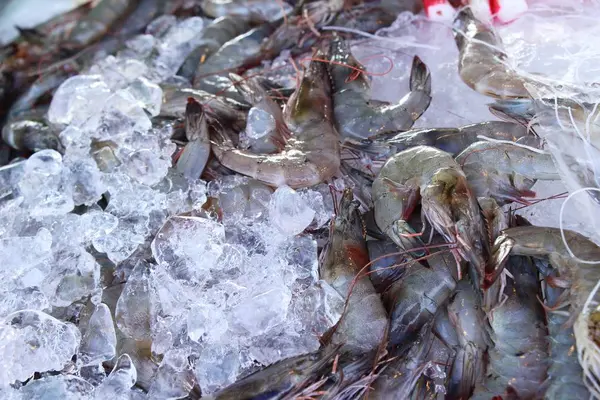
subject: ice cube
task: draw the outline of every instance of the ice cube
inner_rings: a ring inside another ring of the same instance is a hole
[[[19,279],[21,287],[27,287],[38,286],[49,271],[48,262],[51,258],[52,235],[47,229],[43,228],[38,231],[34,237],[8,237],[0,239],[0,281],[17,282]],[[34,275],[39,277],[35,280],[29,279]],[[33,275],[32,271],[37,271]]]
[[[149,68],[142,62],[132,58],[119,58],[109,55],[108,57],[98,62],[90,68],[89,74],[102,76],[104,82],[106,82],[110,89],[114,91],[125,87],[134,81],[138,78],[143,76]]]
[[[221,388],[233,383],[236,379],[240,371],[240,367],[239,350],[235,344],[224,346],[212,346],[203,350],[195,365],[194,370],[199,384],[202,389],[202,393],[210,394]]]
[[[163,162],[154,152],[144,149],[132,152],[122,161],[127,174],[142,183],[148,186],[152,186],[158,183],[167,173],[170,166],[170,162]]]
[[[327,188],[326,196],[324,199],[323,193],[319,191],[311,189],[304,189],[297,191],[305,201],[309,207],[315,211],[315,217],[313,221],[313,225],[315,229],[321,228],[334,216],[333,207],[327,207],[325,204],[325,199],[330,200],[332,205],[331,196],[329,188],[326,184]]]
[[[91,116],[98,111],[98,107],[111,95],[109,88],[99,75],[77,75],[68,79],[60,85],[54,94],[48,112],[48,119],[52,124],[63,125],[73,124],[80,127]]]
[[[154,48],[156,43],[156,39],[152,35],[146,34],[138,35],[130,39],[125,42],[125,46],[126,48],[119,52],[119,57],[135,58],[139,59],[143,59],[149,56]]]
[[[102,104],[103,106],[101,113],[94,119],[87,122],[86,128],[93,132],[93,136],[100,140],[117,140],[121,137],[132,135],[136,132],[144,133],[150,129],[152,125],[148,116],[138,103],[135,97],[128,90],[122,89],[108,97]]]
[[[271,223],[283,234],[287,236],[292,236],[303,232],[312,222],[315,215],[315,211],[309,207],[309,206],[299,193],[287,186],[281,186],[273,193],[269,207],[269,218]]]
[[[119,221],[117,217],[109,213],[102,211],[93,210],[86,213],[81,216],[81,225],[83,229],[83,241],[87,243],[96,238],[108,235],[115,230],[118,225]]]
[[[28,310],[23,310],[7,315],[0,326],[0,357],[6,367],[0,371],[0,386],[6,386],[16,381],[24,381],[28,379],[36,372],[42,372],[63,369],[77,351],[81,338],[79,331],[74,325],[62,322],[40,311]]]
[[[187,329],[189,338],[194,341],[199,342],[199,341],[212,344],[221,342],[225,336],[228,329],[228,324],[225,315],[221,309],[207,304],[194,304],[188,312],[187,321]]]
[[[288,308],[291,298],[291,294],[288,288],[284,286],[269,286],[262,288],[256,288],[252,297],[248,298],[233,309],[229,318],[229,324],[235,329],[238,334],[246,333],[251,336],[256,336],[264,334],[271,329],[285,321],[287,314]]]
[[[249,138],[254,139],[259,139],[270,134],[275,130],[276,126],[276,122],[274,117],[268,112],[256,107],[252,107],[248,114],[246,129],[246,134]]]
[[[9,286],[5,292],[4,290],[0,291],[0,317],[3,317],[9,314],[23,309],[38,310],[44,310],[50,307],[48,300],[44,294],[38,288],[30,288],[18,289]]]
[[[136,340],[151,340],[151,335],[152,317],[153,313],[152,300],[154,293],[150,280],[150,268],[148,264],[140,260],[133,270],[116,305],[115,315],[117,326],[123,333]]]
[[[126,90],[135,98],[139,106],[146,110],[153,118],[159,114],[162,101],[162,89],[157,85],[142,77],[139,77],[131,83]]]
[[[81,158],[73,159],[67,155],[64,161],[65,166],[70,173],[70,180],[71,190],[73,197],[73,201],[75,205],[91,205],[95,203],[100,199],[102,195],[107,189],[104,183],[102,174],[94,160],[90,158]]]
[[[20,389],[19,393],[21,399],[40,400],[89,400],[93,394],[94,388],[91,384],[77,376],[71,375],[57,375],[55,376],[48,376],[28,382],[25,386]]]
[[[307,235],[293,237],[284,242],[279,248],[278,254],[281,254],[283,259],[290,269],[296,279],[304,279],[311,278],[315,281],[318,280],[318,266],[317,243],[312,237]]]
[[[43,150],[34,154],[26,161],[23,175],[19,184],[19,188],[25,200],[26,205],[30,208],[31,215],[35,216],[58,215],[65,214],[72,210],[74,206],[73,200],[70,188],[69,175],[64,168],[61,155],[57,152],[53,150]]]
[[[136,368],[128,354],[123,354],[118,359],[113,369],[109,375],[95,391],[95,399],[98,400],[110,399],[119,400],[129,400],[130,398],[131,387],[136,383],[137,377],[137,373]]]
[[[46,276],[41,287],[43,292],[53,306],[65,307],[85,296],[90,294],[99,286],[100,272],[100,267],[96,262],[93,256],[88,253],[81,247],[72,247],[59,250],[55,252],[50,273]]]
[[[174,278],[183,279],[199,282],[207,279],[209,270],[216,267],[216,263],[223,251],[222,247],[225,239],[225,233],[222,225],[212,220],[204,218],[174,216],[169,219],[160,230],[153,241],[151,246],[153,255],[158,262],[169,265],[170,273]]]
[[[160,37],[165,35],[169,29],[176,25],[178,19],[173,15],[162,15],[151,22],[146,28],[146,34],[155,37]]]
[[[102,303],[97,306],[89,321],[86,332],[83,336],[80,349],[81,361],[86,365],[90,365],[109,360],[113,358],[116,354],[116,334],[110,310],[107,305]]]
[[[196,383],[196,379],[189,361],[186,349],[174,349],[165,354],[148,392],[148,399],[173,399],[186,397],[190,392]]]

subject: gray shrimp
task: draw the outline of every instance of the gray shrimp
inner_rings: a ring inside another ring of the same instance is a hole
[[[329,68],[333,84],[333,96],[334,112],[337,128],[342,137],[363,139],[383,132],[404,130],[409,129],[428,107],[431,100],[431,76],[426,66],[416,55],[413,60],[410,81],[410,92],[395,105],[373,106],[370,102],[370,84],[367,75],[362,72],[355,80],[349,81],[349,77],[356,72],[344,65],[348,65],[359,70],[365,69],[352,55],[348,43],[337,36],[331,43],[331,64]]]
[[[189,180],[195,180],[199,178],[207,163],[210,153],[211,147],[209,135],[209,129],[204,110],[200,103],[190,97],[186,110],[185,126],[188,142],[185,146],[176,164],[176,169],[184,175]]]
[[[34,152],[45,149],[53,149],[58,151],[62,151],[63,147],[58,137],[58,132],[48,124],[44,117],[46,110],[45,108],[31,110],[27,112],[22,112],[17,116],[10,119],[5,123],[2,129],[2,140],[14,149]]]
[[[475,195],[479,197],[492,197],[501,205],[514,201],[526,203],[525,197],[534,197],[535,193],[531,189],[536,180],[560,180],[558,171],[550,154],[539,152],[522,147],[505,143],[486,142],[474,142],[456,157],[456,161],[460,164]]]
[[[361,217],[358,211],[358,205],[353,199],[352,190],[346,189],[340,202],[339,213],[335,219],[325,257],[319,268],[320,277],[328,283],[345,299],[348,295],[347,310],[335,327],[331,340],[332,344],[343,344],[342,350],[347,352],[360,354],[374,349],[382,343],[387,325],[387,316],[380,299],[365,271],[361,270],[369,261]],[[362,278],[354,281],[359,273],[363,274]]]

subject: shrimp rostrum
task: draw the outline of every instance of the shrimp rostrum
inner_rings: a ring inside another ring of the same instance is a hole
[[[235,148],[232,140],[224,135],[217,135],[213,140],[213,152],[223,165],[237,172],[251,177],[269,185],[276,186],[287,185],[293,188],[309,187],[330,179],[338,172],[340,165],[340,146],[337,132],[333,126],[331,100],[331,89],[326,65],[320,61],[312,61],[305,72],[299,87],[289,100],[284,115],[285,123],[292,133],[292,137],[287,140],[281,152],[272,154],[254,154],[249,151]],[[316,58],[324,58],[323,54],[317,52]]]

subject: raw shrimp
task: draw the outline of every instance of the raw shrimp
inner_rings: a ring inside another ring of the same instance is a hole
[[[79,21],[70,34],[63,46],[69,49],[81,49],[96,41],[109,32],[109,31],[118,21],[123,19],[132,9],[136,2],[133,0],[103,0],[92,8],[86,17]]]
[[[391,345],[403,345],[413,340],[424,325],[433,318],[439,306],[445,302],[452,292],[455,286],[455,282],[448,266],[446,257],[440,252],[428,258],[429,268],[415,262],[411,265],[404,265],[397,268],[409,268],[401,279],[394,282],[388,290],[383,295],[384,303],[390,315],[390,326],[389,341]]]
[[[557,270],[560,276],[547,278],[547,283],[556,286],[568,286],[568,289],[560,299],[552,305],[555,309],[565,305],[570,305],[569,318],[563,325],[563,332],[553,331],[553,327],[549,324],[551,335],[570,335],[571,327],[575,323],[574,331],[577,343],[577,350],[583,364],[587,387],[598,393],[595,382],[597,371],[597,361],[583,356],[598,353],[598,346],[593,339],[588,336],[588,314],[581,312],[600,278],[600,263],[592,263],[600,259],[600,247],[582,235],[568,230],[563,230],[564,240],[560,229],[547,227],[524,226],[506,229],[495,243],[490,264],[492,269],[486,276],[487,282],[493,282],[502,268],[504,261],[509,254],[524,255],[547,259]],[[564,381],[572,381],[575,376],[580,376],[574,363],[569,361],[572,351],[567,353],[559,351],[551,368],[564,368],[564,379],[557,374],[559,381],[552,390],[559,390],[559,384]]]
[[[534,197],[536,193],[530,190],[536,180],[560,180],[558,171],[550,154],[542,153],[519,146],[505,143],[496,143],[495,142],[476,142],[468,147],[456,157],[456,161],[460,164],[475,195],[479,197],[492,197],[501,205],[514,201],[525,202],[524,197]]]
[[[348,43],[337,36],[332,42],[331,49],[331,64],[329,68],[333,83],[333,94],[334,112],[337,128],[343,138],[366,138],[383,132],[409,129],[428,107],[431,100],[431,76],[426,66],[416,55],[413,60],[410,81],[410,92],[395,105],[375,106],[369,103],[371,94],[369,79],[363,72],[355,79],[349,79],[356,71],[345,66],[346,65],[362,70],[365,68],[352,56]]]
[[[195,99],[189,97],[186,109],[185,127],[186,129],[186,135],[189,142],[185,146],[178,160],[176,169],[184,175],[188,180],[195,180],[199,178],[207,163],[211,148],[208,129],[208,125],[203,108]]]
[[[231,127],[233,129],[240,131],[246,126],[246,121],[248,106],[227,98],[218,96],[199,90],[163,86],[163,100],[159,115],[162,117],[167,117],[184,118],[188,100],[191,97],[200,103],[205,105],[205,111],[221,123]]]
[[[383,341],[387,324],[387,315],[384,309],[379,296],[376,292],[368,276],[364,275],[361,279],[354,281],[358,273],[363,273],[362,268],[368,263],[368,255],[362,222],[358,209],[358,203],[354,202],[351,189],[346,189],[340,203],[338,216],[334,220],[326,255],[319,269],[320,277],[332,286],[344,299],[349,295],[346,312],[336,326],[331,339],[332,344],[343,344],[342,350],[358,354],[375,349]]]
[[[47,149],[62,150],[62,146],[56,132],[47,122],[44,117],[46,112],[46,108],[40,108],[21,113],[21,114],[8,120],[4,125],[2,129],[2,138],[8,145],[17,150],[36,151]]]
[[[493,139],[519,142],[524,138],[536,137],[529,134],[525,125],[503,121],[490,121],[488,122],[478,123],[457,128],[439,128],[417,129],[395,134],[391,138],[386,138],[387,134],[379,135],[362,142],[358,149],[371,153],[380,154],[393,154],[411,147],[422,145],[432,146],[456,156],[471,144],[482,140],[477,136],[482,136]]]
[[[290,13],[292,11],[292,7],[284,1],[262,0],[205,0],[201,2],[202,11],[207,15],[213,18],[228,16],[240,16],[248,19],[252,18],[265,21],[272,21]]]
[[[188,56],[177,74],[191,81],[193,80],[197,70],[201,64],[205,63],[211,55],[218,51],[224,44],[245,32],[250,31],[250,25],[245,19],[232,16],[228,16],[219,18],[211,22],[202,32],[202,43]]]
[[[293,133],[282,152],[275,154],[253,154],[247,151],[236,149],[229,138],[221,138],[215,141],[212,150],[223,165],[235,171],[273,186],[287,185],[294,188],[309,187],[330,179],[338,172],[340,165],[340,155],[338,135],[332,123],[330,85],[326,66],[321,62],[312,61],[305,72],[298,89],[289,100],[284,116],[284,121]]]
[[[268,95],[267,91],[254,79],[244,80],[230,73],[230,78],[234,83],[237,90],[247,102],[251,104],[256,110],[272,117],[275,123],[275,129],[264,136],[260,138],[248,138],[249,149],[255,153],[271,153],[282,150],[286,142],[290,137],[289,131],[284,121],[283,112],[280,106],[273,100]]]
[[[485,381],[476,387],[473,399],[485,399],[513,395],[520,399],[535,399],[540,386],[545,380],[548,367],[549,347],[544,309],[539,302],[540,292],[536,268],[531,259],[527,257],[514,256],[510,258],[506,268],[513,278],[508,280],[504,288],[505,300],[490,313],[490,322],[494,346],[488,350],[489,361]]]
[[[232,39],[227,42],[215,53],[210,56],[202,63],[198,64],[193,83],[194,88],[216,93],[231,86],[227,72],[236,72],[239,68],[248,63],[248,59],[255,59],[261,51],[261,44],[279,25],[281,21],[277,21],[264,24]]]
[[[413,211],[421,196],[422,213],[436,231],[440,233],[449,242],[458,244],[458,251],[461,256],[471,262],[481,276],[476,279],[482,280],[484,264],[482,256],[483,225],[476,200],[467,183],[466,177],[451,155],[435,148],[424,146],[418,146],[396,154],[388,160],[379,173],[373,184],[373,197],[376,222],[380,229],[400,246],[406,248],[414,247],[414,233],[406,221]]]
[[[386,291],[392,284],[406,275],[412,268],[412,266],[418,264],[408,253],[401,254],[403,250],[392,241],[388,239],[383,240],[371,240],[367,241],[368,250],[371,263],[369,267],[369,276],[377,292],[382,293]],[[397,265],[401,266],[395,267]]]
[[[507,56],[503,49],[500,37],[489,27],[475,18],[470,8],[464,7],[457,15],[454,22],[454,34],[456,43],[459,50],[459,73],[463,81],[474,90],[488,96],[501,99],[514,99],[529,98],[529,94],[524,85],[524,81],[507,63]]]
[[[390,355],[392,359],[385,367],[373,384],[372,388],[367,397],[368,399],[385,400],[391,399],[398,400],[411,398],[411,393],[417,382],[420,377],[429,365],[427,359],[427,355],[431,345],[432,339],[431,331],[432,327],[431,322],[421,327],[416,339],[392,350]]]
[[[42,96],[54,90],[59,86],[67,79],[75,73],[71,71],[63,69],[58,69],[47,74],[40,76],[24,93],[20,95],[18,99],[12,104],[8,113],[9,118],[12,117],[17,117],[19,113],[30,110]]]
[[[458,342],[456,354],[448,375],[447,392],[447,398],[465,399],[469,398],[476,384],[484,377],[484,358],[486,350],[490,344],[489,329],[484,311],[481,306],[479,293],[475,289],[470,281],[462,279],[457,285],[447,307],[449,320],[455,329]]]
[[[327,368],[333,359],[337,349],[329,349],[285,359],[252,374],[213,394],[206,396],[202,396],[202,399],[213,400],[228,400],[270,398],[283,398],[290,392],[309,385],[328,372]]]

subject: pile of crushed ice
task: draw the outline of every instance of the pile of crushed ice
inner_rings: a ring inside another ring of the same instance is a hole
[[[318,278],[317,239],[303,231],[323,227],[333,215],[333,201],[327,185],[297,192],[284,186],[277,190],[236,175],[211,182],[208,188],[203,180],[188,182],[170,168],[175,145],[170,142],[173,126],[152,127],[151,118],[159,113],[163,96],[159,84],[173,76],[193,47],[205,22],[196,17],[177,22],[174,17],[162,17],[148,27],[148,33],[132,39],[121,53],[101,59],[86,73],[69,79],[56,91],[48,112],[49,122],[62,129],[60,136],[65,155],[52,150],[39,151],[25,161],[0,169],[2,205],[0,214],[0,356],[4,362],[0,378],[1,398],[29,398],[35,393],[51,393],[56,399],[74,391],[84,398],[128,398],[142,393],[131,389],[134,384],[148,391],[150,398],[183,397],[198,385],[205,394],[234,381],[239,375],[282,359],[318,349],[318,337],[338,320],[343,302],[341,296]],[[208,196],[218,203],[223,215],[214,216],[202,209]],[[16,381],[25,382],[37,372],[44,376],[17,390],[9,386]],[[101,364],[118,357],[108,377]]]

